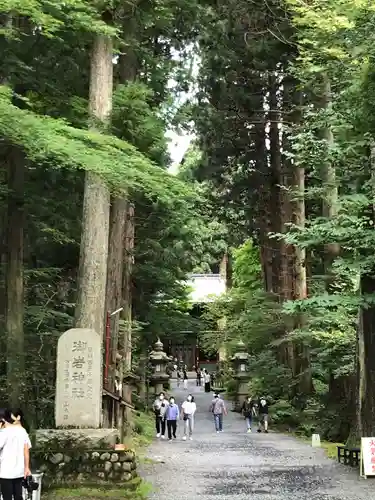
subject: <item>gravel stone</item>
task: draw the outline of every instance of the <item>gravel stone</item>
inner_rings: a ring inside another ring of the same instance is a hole
[[[140,474],[155,487],[150,496],[150,500],[263,500],[368,500],[375,498],[373,481],[359,478],[359,470],[347,467],[327,458],[321,448],[313,448],[307,444],[287,435],[271,432],[267,434],[254,432],[250,434],[245,433],[245,421],[240,415],[230,412],[224,419],[224,432],[216,435],[212,415],[207,411],[213,396],[195,387],[195,381],[189,380],[189,389],[194,395],[198,408],[195,421],[195,430],[192,441],[182,441],[182,424],[180,420],[177,440],[171,442],[156,439],[149,449],[148,456],[153,463],[140,466]],[[186,393],[173,385],[172,393],[178,403],[183,401]],[[226,407],[231,408],[230,402]]]

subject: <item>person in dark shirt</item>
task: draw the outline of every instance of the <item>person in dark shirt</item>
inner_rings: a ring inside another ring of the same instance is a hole
[[[247,427],[247,432],[251,434],[252,420],[253,416],[255,412],[255,409],[256,405],[251,396],[248,396],[244,402],[242,408],[242,412],[245,418]]]
[[[262,427],[264,428],[264,432],[268,434],[268,420],[269,412],[268,403],[265,397],[261,397],[259,400],[258,408],[259,422],[258,433],[262,432]]]

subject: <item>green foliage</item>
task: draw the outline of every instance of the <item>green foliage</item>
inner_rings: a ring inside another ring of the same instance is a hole
[[[112,126],[114,134],[122,139],[131,143],[153,161],[162,166],[168,165],[168,161],[166,149],[165,128],[165,123],[157,114],[157,109],[153,109],[151,105],[152,103],[153,92],[146,85],[137,83],[130,83],[127,85],[121,85],[117,87],[113,97]]]
[[[159,168],[154,166],[145,158],[130,144],[110,136],[103,135],[95,132],[76,129],[67,125],[63,121],[45,117],[40,117],[29,111],[19,109],[10,103],[7,97],[7,89],[3,88],[0,94],[0,134],[11,143],[20,147],[24,150],[29,160],[39,164],[48,164],[50,168],[85,169],[104,177],[108,182],[114,191],[123,191],[130,187],[138,190],[144,187],[147,194],[160,197],[164,191],[164,202],[171,203],[173,194],[180,196],[187,188]]]

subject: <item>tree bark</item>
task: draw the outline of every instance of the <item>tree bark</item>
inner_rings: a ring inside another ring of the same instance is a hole
[[[375,321],[375,306],[370,304],[361,307],[359,311],[358,326],[357,348],[358,356],[358,425],[359,437],[373,436],[375,432],[375,422],[374,418],[375,412]],[[360,279],[360,292],[362,296],[375,293],[375,270],[362,275]],[[375,142],[371,144],[370,161],[372,188],[372,219],[375,224]]]
[[[269,212],[270,216],[270,232],[274,232],[279,233],[284,231],[285,215],[283,212],[283,194],[280,189],[282,182],[282,162],[280,136],[279,126],[280,122],[279,102],[278,95],[279,85],[277,81],[277,77],[275,74],[270,77],[269,94],[269,104],[270,110],[268,114],[270,124],[269,127],[269,133],[270,149],[269,153],[270,169],[270,208]],[[285,255],[284,249],[285,245],[283,241],[272,239],[273,254],[272,263],[272,286],[273,290],[279,297],[281,301],[287,296],[287,290],[285,289],[284,278],[287,274]]]
[[[79,274],[77,303],[76,308],[76,327],[91,328],[103,336],[104,328],[108,251],[110,197],[108,188],[102,178],[90,172],[86,172],[85,184]],[[113,81],[113,46],[111,38],[101,35],[97,35],[94,41],[91,59],[90,90],[90,98],[89,105],[91,114],[96,123],[105,124],[108,120],[112,105]]]
[[[24,242],[24,219],[25,215],[24,200],[25,176],[25,158],[19,150],[13,148],[9,151],[8,160],[8,206],[6,252],[6,314],[5,318],[7,369],[7,380],[9,403],[12,407],[18,406],[22,398],[25,380],[24,373],[24,331],[23,327],[24,315],[24,287],[23,264]]]
[[[124,259],[123,288],[122,292],[123,302],[123,307],[122,318],[125,322],[123,338],[123,362],[122,366],[125,376],[130,374],[132,370],[132,271],[134,256],[134,205],[128,202],[127,207],[124,244]],[[121,427],[121,432],[130,433],[131,429],[131,409],[126,406],[124,415],[126,425]],[[129,379],[123,386],[123,397],[129,405],[132,401],[132,387]]]
[[[134,234],[135,230],[134,223],[134,205],[128,202],[125,232],[125,249],[123,285],[123,317],[126,325],[124,333],[124,369],[129,372],[131,371],[132,363],[132,270],[134,259]]]
[[[303,343],[297,343],[295,347],[296,371],[295,376],[298,377],[298,393],[306,397],[313,392],[312,378],[309,347]],[[305,186],[305,172],[303,167],[296,167],[294,173],[295,180],[294,185],[297,196],[295,203],[294,214],[294,222],[301,230],[305,225],[305,202],[304,198]],[[306,255],[305,249],[295,246],[295,285],[295,300],[302,300],[307,298],[307,290],[306,267],[305,261]],[[296,326],[300,328],[304,326],[305,320],[304,315],[300,314],[296,319]]]
[[[360,311],[360,318],[358,330],[358,349],[359,371],[359,432],[362,437],[375,435],[375,422],[374,418],[375,412],[375,314],[375,306],[362,307]],[[375,291],[375,275],[363,275],[361,278],[361,294],[373,294]]]
[[[324,191],[322,211],[323,217],[330,219],[334,218],[337,214],[338,200],[338,189],[336,177],[336,171],[334,166],[328,159],[323,165],[322,179],[325,192]],[[339,245],[334,243],[325,245],[324,254],[324,263],[327,289],[329,290],[333,281],[332,268],[333,261],[338,255],[340,251]],[[323,76],[323,93],[322,106],[327,111],[331,110],[332,105],[330,80],[325,73]],[[326,142],[327,152],[334,146],[334,136],[331,128],[328,124],[323,131],[323,136]]]
[[[116,197],[112,201],[110,212],[110,223],[109,246],[108,260],[107,279],[107,288],[106,309],[110,314],[123,306],[122,288],[123,274],[124,248],[124,242],[126,215],[127,205],[125,199]],[[112,363],[114,367],[117,359],[118,345],[119,321],[120,315],[118,314],[111,317],[111,343]]]

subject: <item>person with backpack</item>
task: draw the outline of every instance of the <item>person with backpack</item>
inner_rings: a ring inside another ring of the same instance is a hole
[[[251,396],[248,396],[244,402],[242,408],[242,412],[245,418],[246,423],[247,427],[247,432],[250,433],[252,432],[252,423],[253,415],[255,415],[256,407],[255,402],[253,401]]]
[[[0,413],[0,487],[3,500],[23,500],[22,490],[23,480],[31,476],[30,467],[30,453],[31,443],[27,432],[21,425],[15,424],[16,416],[12,414],[11,410],[1,409]]]
[[[258,408],[258,413],[259,421],[258,428],[257,432],[260,433],[262,432],[262,427],[264,428],[264,432],[268,434],[269,407],[268,402],[264,396],[259,399]]]
[[[210,407],[210,411],[213,415],[214,417],[215,429],[217,433],[222,432],[223,432],[223,416],[228,414],[227,413],[227,412],[225,404],[218,393],[214,393],[214,398],[211,403]]]

